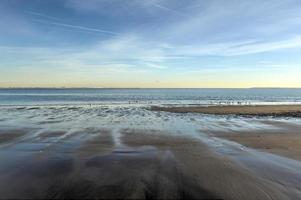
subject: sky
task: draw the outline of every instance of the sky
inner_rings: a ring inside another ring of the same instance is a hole
[[[250,1],[238,0],[84,0],[0,0],[0,87],[129,87],[198,88],[293,87],[301,87],[301,5],[300,0],[254,0]]]

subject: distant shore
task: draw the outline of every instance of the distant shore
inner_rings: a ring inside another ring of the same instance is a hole
[[[179,113],[199,113],[203,114],[226,115],[232,115],[255,116],[262,116],[285,117],[301,117],[301,105],[222,105],[218,106],[202,106],[180,107],[168,107],[152,106],[149,110],[156,111],[161,111]]]

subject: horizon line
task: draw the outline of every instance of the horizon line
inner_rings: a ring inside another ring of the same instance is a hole
[[[0,89],[301,89],[301,87],[0,87]]]

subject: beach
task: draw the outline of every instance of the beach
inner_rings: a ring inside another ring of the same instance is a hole
[[[149,130],[122,130],[121,139],[123,145],[114,148],[114,142],[108,131],[101,131],[73,150],[62,147],[50,147],[42,152],[33,150],[29,159],[24,160],[20,158],[13,161],[13,167],[6,169],[1,168],[2,173],[0,190],[2,199],[13,198],[65,198],[94,198],[113,199],[117,198],[128,199],[184,199],[188,198],[197,199],[285,199],[290,197],[284,194],[285,188],[261,179],[251,172],[242,168],[229,159],[223,157],[211,151],[202,143],[189,138],[164,136],[164,133],[156,132],[147,135],[139,133]],[[49,139],[51,134],[47,133],[43,140]],[[23,166],[15,166],[21,162]],[[68,145],[63,143],[59,145]]]
[[[151,107],[151,110],[156,111],[162,111],[180,113],[199,113],[203,114],[226,115],[232,115],[255,116],[264,116],[287,117],[301,117],[301,105],[216,105],[209,106],[187,106],[183,107],[179,106],[175,107],[171,106],[172,107],[165,107],[155,106]]]
[[[219,137],[236,142],[248,147],[271,153],[276,154],[294,159],[301,160],[301,137],[300,133],[296,133],[286,132],[284,130],[280,132],[264,132],[260,131],[256,132],[243,132],[231,133],[227,132],[213,134],[217,137]]]
[[[237,142],[245,146],[289,157],[295,159],[301,160],[301,126],[295,125],[287,126],[284,124],[267,121],[265,123],[280,127],[280,130],[233,131],[209,131],[208,134],[212,136],[218,137]],[[151,110],[158,111],[181,113],[194,113],[218,115],[230,115],[254,117],[261,117],[265,116],[276,117],[298,117],[301,113],[301,105],[244,105],[242,106],[238,105],[236,106],[229,106],[187,107],[151,107]]]
[[[120,105],[110,106],[74,105],[70,106],[10,106],[1,108],[0,131],[0,199],[48,198],[55,199],[71,198],[76,199],[116,199],[238,199],[301,199],[300,132],[301,122],[296,118],[270,117],[259,115],[247,116],[234,115],[232,110],[230,115],[208,115],[192,112],[177,112],[152,110],[152,107]],[[270,106],[261,110],[272,112],[285,109],[283,107]]]

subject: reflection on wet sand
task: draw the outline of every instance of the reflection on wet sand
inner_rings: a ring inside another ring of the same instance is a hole
[[[256,132],[263,140],[257,140],[256,136],[253,143],[273,148],[277,142],[271,143],[271,138],[277,131],[284,134],[276,140],[290,140],[289,145],[299,139],[300,121],[291,119],[271,118],[247,118],[243,117],[202,115],[198,113],[184,113],[154,112],[140,107],[104,106],[52,107],[45,106],[38,109],[18,109],[11,107],[0,109],[0,154],[0,199],[14,198],[95,198],[154,199],[158,198],[177,199],[187,198],[196,199],[301,199],[301,181],[300,162],[242,146],[238,143],[253,147],[242,141],[251,142],[253,138],[245,138],[240,141],[225,137],[220,133],[227,132],[227,136],[237,135],[242,138],[252,132]],[[286,152],[296,153],[293,149]],[[297,142],[294,148],[298,149]],[[286,138],[291,134],[295,136]]]
[[[193,181],[190,177],[186,177],[184,173],[178,168],[178,162],[171,151],[166,149],[159,149],[154,146],[140,146],[132,147],[124,145],[113,147],[112,138],[107,131],[102,131],[100,134],[90,138],[81,144],[71,152],[67,153],[57,148],[48,149],[44,151],[31,152],[29,155],[24,155],[18,158],[1,157],[8,160],[11,165],[7,166],[5,163],[1,163],[1,172],[6,175],[0,176],[0,198],[9,198],[144,198],[148,199],[159,198],[204,198],[208,199],[217,198],[214,194],[204,189]],[[1,155],[10,154],[13,148],[5,148]],[[58,136],[55,131],[53,136],[49,133],[41,135],[52,137]]]
[[[63,139],[52,144],[49,138],[63,136],[62,132],[42,133],[40,140],[28,141],[23,142],[29,144],[48,141],[50,145],[40,146],[34,151],[26,151],[26,145],[18,143],[1,149],[0,180],[0,199],[15,198],[109,198],[160,199],[164,198],[171,199],[181,199],[185,198],[198,199],[283,199],[288,198],[286,188],[258,177],[251,172],[237,165],[230,160],[212,152],[209,148],[198,140],[182,136],[172,136],[157,130],[124,129],[118,130],[121,141],[117,144],[113,141],[117,130],[87,130],[86,132],[70,134],[68,139]]]

